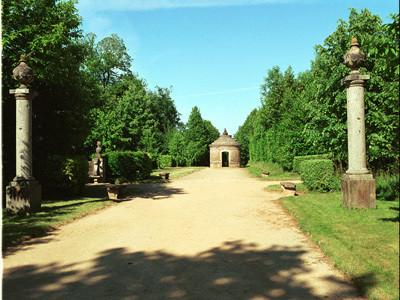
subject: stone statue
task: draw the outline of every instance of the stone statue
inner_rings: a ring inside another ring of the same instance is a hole
[[[97,143],[96,154],[96,158],[101,158],[101,153],[102,149],[101,147],[101,143],[99,140]]]

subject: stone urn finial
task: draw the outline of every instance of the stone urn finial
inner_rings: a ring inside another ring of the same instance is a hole
[[[96,154],[96,158],[101,158],[101,153],[102,149],[101,147],[101,143],[99,140],[97,143]]]
[[[26,55],[21,55],[19,62],[19,65],[13,70],[13,74],[14,78],[17,82],[21,83],[21,86],[18,88],[26,88],[26,84],[30,83],[34,78],[34,74],[33,70],[27,65]]]
[[[228,133],[225,127],[223,134],[224,135],[228,135]]]
[[[363,67],[365,60],[365,53],[360,50],[358,46],[360,46],[359,45],[356,38],[353,38],[351,41],[350,49],[344,56],[344,64],[354,72],[357,72],[360,67]]]

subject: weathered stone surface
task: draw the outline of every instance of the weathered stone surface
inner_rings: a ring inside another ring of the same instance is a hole
[[[280,182],[281,186],[288,190],[291,190],[296,191],[296,184],[291,182],[281,182],[281,184]]]
[[[159,176],[160,177],[163,179],[169,179],[169,177],[170,173],[160,173]]]
[[[21,55],[20,63],[13,71],[14,78],[23,85],[16,89],[10,90],[10,94],[14,95],[16,102],[16,175],[14,179],[6,189],[6,209],[8,213],[15,214],[24,214],[38,211],[41,206],[41,187],[33,176],[32,163],[32,100],[38,94],[35,91],[28,89],[26,85],[33,80],[33,71],[26,63],[26,57]]]
[[[13,78],[24,86],[29,83],[34,79],[34,73],[32,69],[26,64],[26,58],[25,54],[20,56],[19,64],[13,71]]]
[[[107,187],[107,191],[109,199],[114,200],[120,199],[124,197],[125,195],[126,185],[111,185]]]
[[[100,147],[102,142],[98,141],[97,144],[96,153],[96,157],[92,159],[93,160],[88,162],[89,167],[88,176],[89,174],[89,179],[91,179],[96,183],[105,182],[106,180],[106,164],[107,162],[105,157],[104,159],[101,155],[102,148]]]
[[[224,133],[215,141],[210,145],[210,167],[223,167],[223,166],[239,168],[241,167],[241,156],[240,158],[241,145],[229,135],[225,129]],[[227,162],[222,159],[226,154],[229,159]]]
[[[10,185],[6,187],[6,209],[8,213],[13,214],[25,215],[26,213],[30,213],[39,211],[41,207],[41,187],[36,180],[22,180],[20,181],[14,181],[10,182]]]
[[[374,208],[376,207],[376,185],[374,180],[371,174],[357,175],[353,175],[345,174],[343,178],[341,183],[342,189],[342,205],[347,208],[357,208],[361,209]]]
[[[363,66],[365,59],[365,55],[358,47],[357,39],[351,40],[351,47],[348,53],[344,57],[344,63],[352,72],[341,80],[346,85],[347,91],[347,117],[348,139],[348,169],[342,180],[342,203],[345,208],[372,208],[376,207],[376,194],[375,181],[367,168],[366,161],[365,113],[364,100],[364,82],[369,79],[369,75],[362,75],[358,69]]]

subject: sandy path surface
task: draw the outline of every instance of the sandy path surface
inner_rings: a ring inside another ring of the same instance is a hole
[[[144,184],[140,186],[147,190],[146,194],[113,205],[99,212],[63,226],[46,237],[34,239],[15,249],[8,250],[3,257],[3,299],[228,299],[360,299],[352,286],[325,260],[323,255],[296,226],[292,218],[286,214],[277,201],[279,194],[266,192],[264,188],[268,183],[250,177],[245,169],[206,169],[165,184]]]

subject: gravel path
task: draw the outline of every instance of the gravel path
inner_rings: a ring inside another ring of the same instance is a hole
[[[205,299],[359,299],[355,290],[298,228],[295,221],[282,208],[277,200],[280,194],[266,192],[265,186],[277,182],[266,182],[251,178],[245,169],[224,169],[203,170],[165,184],[141,184],[146,194],[113,205],[99,212],[63,226],[45,237],[34,239],[15,249],[9,249],[3,256],[3,299]]]

